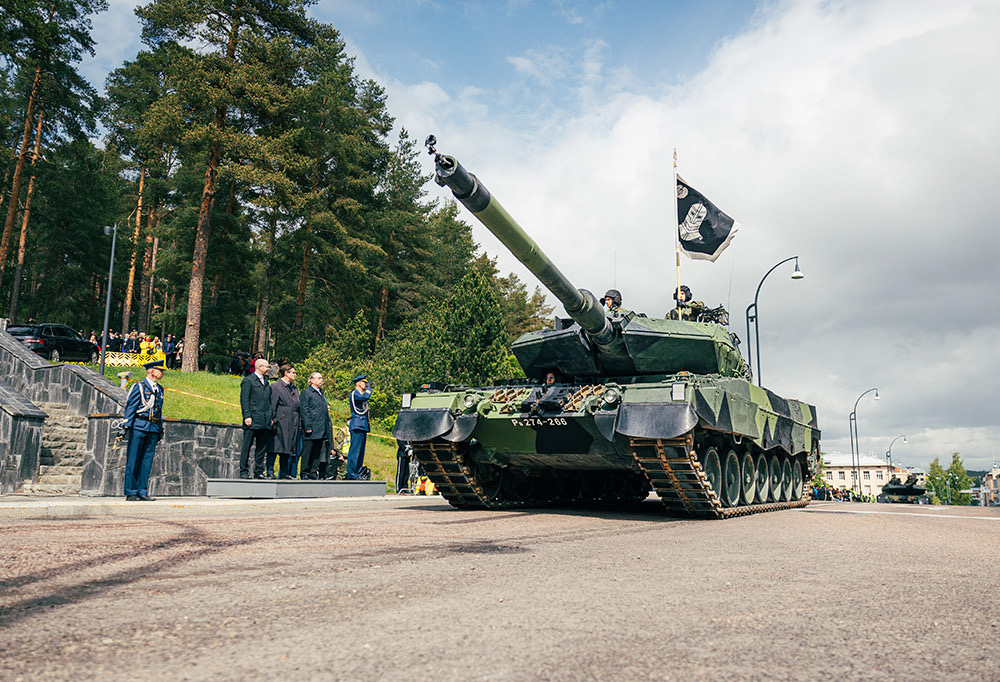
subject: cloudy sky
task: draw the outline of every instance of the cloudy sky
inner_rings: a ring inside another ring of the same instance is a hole
[[[599,293],[615,285],[629,308],[661,316],[673,302],[672,151],[677,149],[679,174],[742,224],[734,243],[715,263],[682,261],[682,277],[700,300],[731,309],[734,332],[745,338],[744,312],[764,274],[777,262],[798,254],[805,279],[791,281],[791,262],[770,274],[759,295],[762,375],[765,387],[817,405],[825,452],[849,452],[848,417],[862,392],[877,386],[881,400],[863,396],[857,407],[861,451],[882,457],[894,437],[893,460],[918,467],[960,451],[967,468],[982,469],[1000,457],[1000,316],[1000,248],[1000,3],[995,0],[716,1],[696,2],[536,0],[481,1],[321,0],[312,13],[340,29],[361,74],[385,86],[390,111],[416,140],[435,133],[440,151],[457,156],[493,193],[576,285]],[[140,48],[133,2],[111,1],[111,10],[94,20],[99,54],[83,68],[95,83]],[[486,251],[531,284],[534,279],[477,223],[476,238]],[[430,183],[429,196],[445,196]]]

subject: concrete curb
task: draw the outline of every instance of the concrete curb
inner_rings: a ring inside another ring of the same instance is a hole
[[[222,514],[228,515],[239,514],[254,515],[280,513],[297,513],[367,506],[391,507],[406,505],[435,506],[448,504],[441,496],[398,496],[277,499],[223,499],[200,497],[163,497],[151,502],[128,502],[123,497],[53,496],[32,496],[12,494],[0,496],[0,521],[41,519],[123,517],[138,518],[172,516],[195,516]]]

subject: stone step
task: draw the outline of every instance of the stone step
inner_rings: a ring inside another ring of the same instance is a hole
[[[84,456],[78,452],[74,454],[69,454],[58,457],[56,464],[59,466],[72,467],[82,467],[84,464]]]
[[[19,492],[23,494],[46,495],[58,495],[79,494],[81,489],[80,483],[73,484],[51,483],[41,483],[25,484]]]
[[[47,442],[43,439],[41,444],[43,448],[52,452],[65,451],[72,451],[85,447],[86,439],[82,439],[70,441]]]
[[[49,475],[39,476],[38,484],[63,485],[76,486],[78,490],[82,481],[82,472],[70,475],[68,474],[58,475]]]
[[[82,476],[83,469],[82,465],[68,465],[61,462],[54,465],[40,466],[40,479],[44,477],[47,479],[53,476],[61,476],[65,475],[74,476]]]
[[[87,433],[86,425],[82,425],[78,427],[69,427],[58,425],[47,425],[43,430],[44,435],[53,438],[72,438],[81,433]]]
[[[83,469],[78,469],[70,473],[52,473],[40,474],[38,477],[38,483],[54,483],[70,485],[79,485],[83,477]]]
[[[41,445],[45,449],[53,453],[73,453],[85,449],[85,440],[80,441],[52,443],[43,441]]]
[[[39,404],[39,408],[46,412],[50,416],[57,416],[62,419],[71,420],[76,420],[85,419],[86,417],[73,410],[57,405],[53,407],[51,404]]]

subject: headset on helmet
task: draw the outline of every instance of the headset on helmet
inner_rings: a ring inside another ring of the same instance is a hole
[[[690,303],[693,297],[690,288],[686,285],[681,285],[679,290],[684,293],[685,297],[685,302]],[[674,300],[678,300],[678,290],[675,290],[673,296]]]

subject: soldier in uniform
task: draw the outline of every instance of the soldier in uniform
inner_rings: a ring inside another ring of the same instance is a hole
[[[667,313],[666,318],[678,320],[685,319],[693,321],[697,321],[698,317],[706,308],[705,304],[699,301],[694,301],[692,292],[687,285],[681,285],[679,289],[674,292],[674,298],[676,302],[676,307]]]
[[[349,403],[351,414],[348,425],[351,432],[346,480],[356,480],[362,478],[366,440],[367,435],[370,430],[368,402],[372,393],[367,380],[367,375],[359,375],[353,379],[354,389],[349,396]]]
[[[614,288],[607,291],[602,299],[606,314],[613,316],[618,315],[622,304],[622,298],[620,292]]]
[[[146,375],[145,379],[134,384],[128,395],[126,402],[123,426],[129,434],[125,469],[124,492],[128,501],[153,501],[148,492],[148,480],[155,451],[163,432],[162,419],[163,389],[158,384],[166,369],[163,360],[145,363]]]

